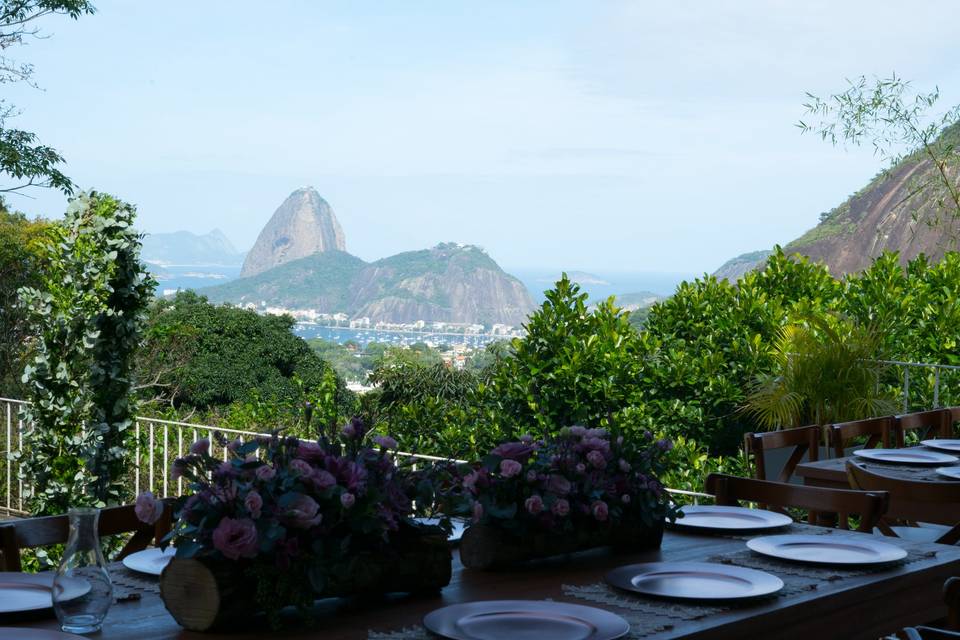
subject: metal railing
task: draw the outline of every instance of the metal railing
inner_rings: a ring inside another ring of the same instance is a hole
[[[878,363],[890,366],[903,367],[902,399],[903,413],[909,413],[910,407],[911,369],[918,369],[922,371],[933,370],[934,378],[932,390],[932,399],[930,408],[935,409],[940,407],[941,377],[941,371],[960,371],[960,366],[939,364],[919,363],[890,360],[879,360]]]

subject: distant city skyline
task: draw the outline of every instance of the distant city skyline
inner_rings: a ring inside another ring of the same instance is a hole
[[[960,101],[960,72],[955,28],[960,8],[953,0],[846,2],[725,1],[669,3],[561,1],[381,4],[285,1],[261,5],[221,1],[144,3],[99,0],[97,14],[74,21],[54,17],[40,25],[50,37],[17,49],[13,57],[34,64],[40,89],[6,84],[3,97],[24,111],[8,124],[32,131],[67,158],[65,170],[81,187],[107,191],[139,206],[139,226],[146,232],[190,231],[201,235],[219,227],[240,250],[248,250],[282,199],[299,186],[313,185],[332,206],[346,234],[347,250],[368,261],[449,241],[480,245],[505,268],[703,273],[738,254],[794,239],[884,167],[867,149],[836,149],[795,129],[807,91],[823,94],[842,90],[847,76],[899,74],[923,90],[941,87],[943,109]],[[28,197],[7,196],[12,206],[32,214],[59,216],[66,200],[54,191],[32,190]]]

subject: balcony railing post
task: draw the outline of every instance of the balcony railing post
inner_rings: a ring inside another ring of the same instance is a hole
[[[149,449],[148,453],[149,475],[148,473],[149,483],[148,490],[152,492],[155,486],[154,480],[155,434],[155,426],[152,421],[149,426]]]
[[[5,448],[6,452],[6,507],[9,512],[12,506],[12,460],[11,456],[12,452],[12,436],[13,432],[12,421],[12,403],[6,401],[6,444]]]
[[[903,413],[909,413],[909,398],[910,376],[910,367],[905,365],[904,370],[904,386]]]
[[[168,497],[168,470],[169,462],[168,439],[168,435],[169,429],[167,425],[163,425],[163,452],[162,469],[163,497]]]
[[[135,488],[134,495],[140,495],[140,473],[141,439],[140,420],[135,420],[135,447],[134,466]]]
[[[933,400],[933,408],[935,409],[939,408],[939,398],[940,376],[940,368],[936,366],[934,370],[935,374],[935,380]]]

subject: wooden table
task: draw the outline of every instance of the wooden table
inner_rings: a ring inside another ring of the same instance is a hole
[[[795,471],[796,475],[802,478],[805,485],[832,488],[850,489],[846,471],[846,462],[853,459],[871,472],[905,480],[932,482],[957,482],[936,473],[936,467],[928,466],[911,466],[880,463],[855,456],[841,457],[798,464]],[[960,521],[960,504],[954,505],[939,505],[925,517],[925,521],[952,526]],[[887,514],[893,517],[897,516],[894,508]],[[933,451],[925,447],[918,447],[918,450]]]
[[[117,604],[109,612],[100,640],[160,640],[196,638],[314,638],[318,640],[365,640],[369,630],[390,631],[418,624],[425,613],[447,604],[486,599],[551,599],[589,605],[585,600],[565,596],[561,586],[597,583],[608,569],[632,562],[702,560],[724,553],[743,553],[744,539],[667,532],[661,551],[618,556],[603,550],[580,553],[566,561],[545,561],[521,570],[502,572],[467,571],[456,561],[452,583],[436,596],[406,597],[397,596],[374,602],[326,601],[315,629],[280,633],[247,628],[235,634],[196,634],[183,631],[174,623],[157,595],[147,594],[139,601]],[[776,597],[754,605],[730,609],[698,621],[680,622],[672,629],[647,637],[659,639],[680,638],[776,638],[785,640],[806,638],[874,638],[899,628],[936,620],[947,614],[941,598],[941,587],[948,577],[960,574],[960,549],[941,545],[910,543],[889,538],[892,543],[931,554],[904,565],[834,582],[825,580],[810,591]],[[56,620],[45,620],[21,625],[56,629]],[[868,535],[836,531],[830,535]],[[12,626],[9,622],[0,621],[0,626]]]

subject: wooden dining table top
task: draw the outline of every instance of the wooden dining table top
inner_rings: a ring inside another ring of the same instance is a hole
[[[703,561],[725,553],[746,553],[745,538],[666,531],[660,550],[622,554],[600,549],[530,564],[507,571],[477,571],[464,569],[454,552],[454,571],[450,585],[437,594],[416,596],[391,596],[380,599],[328,600],[318,604],[316,625],[311,627],[276,632],[265,626],[248,626],[230,633],[191,633],[180,628],[166,611],[158,594],[145,593],[140,600],[117,603],[110,609],[101,633],[93,637],[105,640],[157,640],[219,638],[242,640],[257,638],[294,638],[332,640],[365,640],[370,630],[385,632],[419,625],[425,613],[450,604],[493,599],[549,599],[585,605],[600,606],[568,595],[563,585],[597,584],[608,570],[628,563],[672,561]],[[729,608],[697,620],[677,620],[667,628],[644,638],[818,638],[874,638],[902,627],[933,621],[947,615],[940,593],[945,579],[960,574],[960,549],[943,545],[910,543],[896,539],[882,539],[910,549],[915,557],[912,562],[839,580],[819,579],[804,592],[764,599],[753,604]],[[19,623],[0,619],[0,627],[16,626],[57,629],[55,618]],[[868,536],[857,532],[820,531],[841,536]],[[810,531],[816,528],[791,524],[792,531]]]
[[[845,457],[832,458],[798,464],[795,470],[796,475],[804,479],[805,484],[850,489],[847,477],[846,466],[847,461],[853,460],[872,472],[906,480],[934,482],[957,482],[957,480],[948,478],[936,472],[936,468],[948,466],[960,466],[960,463],[925,466],[882,463],[858,456],[853,455]],[[908,448],[917,451],[935,451],[927,447],[920,446]],[[939,450],[937,453],[946,453]]]

